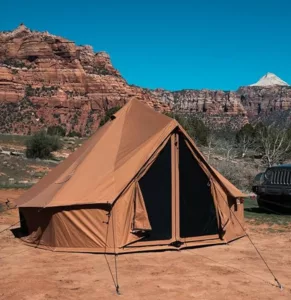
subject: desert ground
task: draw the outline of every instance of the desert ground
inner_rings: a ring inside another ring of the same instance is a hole
[[[121,255],[117,258],[118,279],[121,295],[116,294],[111,272],[115,275],[114,257],[97,254],[58,253],[26,246],[8,230],[0,234],[0,299],[10,300],[75,299],[204,299],[229,299],[287,299],[291,300],[291,216],[278,216],[261,212],[257,207],[254,200],[248,200],[246,214],[246,225],[247,231],[277,277],[283,286],[283,291],[278,288],[273,278],[249,241],[246,237],[233,242],[228,245],[215,246],[171,252],[170,251]],[[4,205],[0,214],[0,232],[18,221],[18,214],[17,209],[5,210]],[[0,190],[0,204],[9,199],[13,208],[13,202],[24,190]],[[12,228],[18,228],[18,223]]]

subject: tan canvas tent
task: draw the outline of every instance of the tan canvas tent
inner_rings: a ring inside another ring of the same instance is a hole
[[[23,240],[29,244],[57,251],[61,251],[121,253],[151,250],[165,250],[229,242],[244,235],[243,225],[243,204],[239,201],[244,195],[218,172],[208,164],[191,139],[177,121],[155,111],[137,100],[131,100],[107,123],[102,127],[84,144],[22,196],[17,201],[23,226],[27,226],[28,234]]]

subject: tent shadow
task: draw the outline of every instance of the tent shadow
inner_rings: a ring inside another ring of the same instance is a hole
[[[291,214],[291,210],[290,210],[283,208],[271,209],[267,208],[253,207],[251,208],[245,208],[244,211],[247,212],[263,215],[268,216],[287,216]]]
[[[262,214],[267,214],[269,215],[273,213],[271,212],[259,207],[251,207],[249,208],[245,208],[244,211],[253,213]]]

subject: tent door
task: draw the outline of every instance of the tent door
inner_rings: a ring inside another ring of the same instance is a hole
[[[152,230],[148,231],[145,236],[130,247],[167,245],[171,245],[179,248],[183,244],[188,242],[202,239],[205,240],[218,238],[218,226],[215,208],[208,177],[201,168],[188,147],[184,136],[180,133],[173,133],[171,137],[159,154],[144,176],[139,180],[139,184],[143,197],[148,216]]]
[[[179,172],[179,196],[177,212],[177,216],[179,228],[179,235],[182,241],[190,240],[196,237],[196,239],[200,237],[211,238],[218,237],[218,225],[215,206],[214,205],[213,197],[211,193],[211,188],[208,176],[204,172],[188,147],[184,135],[180,134],[178,136],[178,148],[179,156],[178,160]]]
[[[152,244],[151,241],[159,242],[159,244],[169,244],[169,240],[172,240],[173,230],[173,221],[172,215],[173,211],[172,204],[172,192],[171,188],[172,184],[171,149],[171,140],[170,138],[165,147],[162,149],[157,158],[144,176],[139,181],[140,188],[143,195],[144,201],[151,226],[152,230],[147,233],[147,236],[140,241],[142,243],[147,243]]]

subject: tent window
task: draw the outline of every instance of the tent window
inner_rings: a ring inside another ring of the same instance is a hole
[[[135,208],[133,224],[133,232],[150,230],[152,229],[148,218],[147,212],[144,201],[143,196],[138,183],[136,183],[135,190],[135,195],[134,200]]]
[[[218,228],[215,208],[212,195],[209,180],[207,176],[201,168],[189,149],[182,135],[179,136],[179,166],[180,188],[180,237],[184,238],[189,237],[217,234],[218,232]]]
[[[147,233],[145,241],[154,240],[167,240],[172,238],[172,222],[171,183],[171,142],[170,140],[158,156],[156,160],[144,176],[139,182],[140,187],[141,189],[152,230]]]

